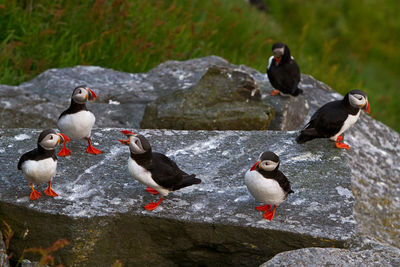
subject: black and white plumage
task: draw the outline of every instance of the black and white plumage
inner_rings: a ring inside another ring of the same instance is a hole
[[[92,90],[85,86],[79,86],[74,89],[71,99],[71,103],[69,108],[63,112],[59,117],[57,122],[57,126],[59,129],[73,140],[86,139],[88,142],[88,146],[86,151],[91,154],[98,154],[103,153],[97,149],[92,146],[90,137],[92,128],[95,122],[95,117],[93,113],[86,109],[86,102],[95,100],[97,96]],[[70,155],[70,151],[66,148],[65,143],[58,155],[61,156],[65,156]]]
[[[48,188],[44,191],[47,196],[58,196],[51,188],[51,182],[56,172],[57,163],[56,148],[60,143],[63,143],[69,140],[66,136],[51,129],[46,129],[40,133],[37,144],[37,148],[30,151],[22,155],[18,163],[17,169],[22,171],[25,178],[30,184],[32,191],[29,199],[33,200],[38,198],[42,195],[34,189],[33,184],[38,184],[48,182]]]
[[[346,94],[342,100],[333,101],[326,104],[319,108],[313,115],[303,130],[301,130],[300,135],[295,139],[299,143],[303,143],[316,138],[328,138],[332,141],[336,141],[336,146],[339,148],[349,149],[349,145],[339,142],[343,140],[342,134],[354,124],[358,119],[362,110],[368,113],[370,112],[370,107],[366,93],[360,90],[351,90]]]
[[[159,192],[162,196],[159,202],[153,202],[145,206],[146,209],[151,210],[155,209],[168,194],[173,191],[195,184],[201,183],[201,180],[196,178],[194,174],[189,175],[180,169],[175,162],[163,154],[155,152],[153,152],[149,142],[143,135],[133,133],[125,130],[126,131],[120,131],[125,134],[129,139],[127,140],[120,140],[121,143],[129,146],[130,150],[130,156],[128,160],[128,169],[130,174],[137,180],[148,187],[146,190],[150,193],[155,194]]]
[[[278,206],[287,198],[288,194],[293,193],[291,189],[290,182],[282,172],[278,170],[280,163],[279,157],[273,152],[268,151],[261,154],[258,161],[256,163],[251,169],[246,172],[245,177],[245,183],[250,193],[256,200],[265,204],[266,205],[257,206],[256,209],[264,212],[264,218],[269,220],[273,219],[276,207]],[[273,209],[271,209],[271,205],[274,205]]]
[[[273,56],[269,57],[269,63],[267,68],[267,72],[268,78],[271,84],[275,90],[270,95],[277,95],[280,91],[284,94],[289,94],[295,96],[300,94],[304,91],[298,87],[300,80],[300,70],[296,62],[290,53],[288,46],[282,43],[276,42],[272,47]]]

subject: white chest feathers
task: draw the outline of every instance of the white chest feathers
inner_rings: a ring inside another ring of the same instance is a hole
[[[90,111],[85,110],[72,114],[68,114],[63,116],[59,119],[57,123],[57,127],[66,135],[71,139],[76,139],[74,140],[85,138],[89,138],[91,134],[91,130],[95,122],[95,116]]]
[[[351,115],[349,114],[347,118],[343,124],[343,125],[340,130],[337,134],[330,138],[332,141],[336,141],[337,137],[343,133],[347,130],[353,125],[354,125],[359,118],[361,111],[360,109],[359,112],[355,115]]]
[[[264,177],[257,171],[252,171],[248,170],[245,175],[245,183],[250,193],[256,200],[265,204],[276,205],[278,206],[280,204],[284,201],[286,197],[285,193],[276,180],[272,179],[268,179]]]
[[[137,180],[141,183],[147,186],[151,187],[159,192],[161,195],[166,196],[170,193],[170,190],[164,188],[157,184],[153,179],[151,175],[151,172],[147,170],[138,164],[130,157],[129,156],[128,163],[128,170],[131,176]]]
[[[48,158],[42,160],[36,161],[32,160],[28,160],[23,163],[21,167],[23,173],[28,182],[35,183],[33,184],[38,184],[46,182],[51,181],[54,176],[56,172],[57,162],[52,158]]]

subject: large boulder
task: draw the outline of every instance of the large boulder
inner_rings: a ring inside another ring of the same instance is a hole
[[[159,97],[170,94],[178,90],[185,90],[195,86],[207,71],[215,66],[227,68],[232,72],[241,72],[251,77],[261,92],[263,103],[274,107],[276,115],[268,128],[274,130],[293,130],[299,127],[307,114],[308,110],[304,97],[268,97],[272,89],[268,81],[267,75],[245,66],[237,66],[217,56],[210,56],[186,61],[168,61],[161,64],[147,73],[141,73],[131,74],[94,66],[78,66],[71,68],[49,69],[32,80],[17,86],[0,85],[0,128],[22,127],[31,128],[39,128],[54,127],[59,115],[68,107],[73,89],[79,85],[85,84],[94,90],[98,96],[96,101],[88,104],[88,108],[96,114],[96,127],[126,127],[139,128],[147,104],[152,102]]]
[[[142,185],[129,176],[127,169],[128,147],[121,145],[117,140],[123,136],[116,127],[93,130],[93,140],[105,153],[95,156],[84,152],[85,142],[71,142],[72,155],[66,158],[59,158],[58,170],[53,182],[53,188],[60,196],[53,199],[45,196],[36,201],[29,201],[30,187],[16,167],[19,156],[35,146],[39,130],[29,129],[18,129],[0,130],[0,163],[2,170],[0,177],[0,216],[16,231],[9,247],[15,257],[19,257],[23,249],[28,247],[47,247],[57,240],[65,237],[72,244],[55,253],[57,261],[69,266],[109,266],[118,259],[127,266],[154,265],[182,266],[205,265],[241,265],[254,266],[264,262],[280,252],[309,247],[344,247],[346,242],[354,236],[356,224],[352,214],[354,200],[351,189],[349,161],[344,158],[345,152],[328,145],[324,150],[325,140],[319,140],[306,146],[295,144],[295,132],[253,131],[202,131],[134,130],[143,134],[149,139],[155,151],[163,152],[177,162],[182,169],[190,173],[195,173],[202,183],[173,193],[152,213],[143,209],[144,204],[159,198],[146,193]],[[259,204],[249,194],[244,184],[244,173],[254,164],[259,154],[266,150],[273,150],[281,157],[281,169],[291,181],[294,192],[278,209],[273,221],[266,221],[254,207]],[[46,185],[36,187],[42,192]]]
[[[273,107],[265,104],[261,102],[261,95],[257,85],[252,77],[246,72],[240,70],[224,67],[212,66],[208,70],[196,85],[189,89],[185,90],[178,90],[170,94],[160,97],[152,103],[147,105],[140,127],[142,128],[196,130],[266,130],[273,118],[274,112]]]

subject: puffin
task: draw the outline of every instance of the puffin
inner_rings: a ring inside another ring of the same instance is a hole
[[[155,210],[158,206],[170,192],[192,185],[202,183],[201,179],[195,178],[195,174],[187,174],[178,167],[177,164],[165,155],[157,152],[153,152],[149,142],[143,135],[133,133],[127,130],[123,130],[122,133],[129,138],[126,140],[118,140],[123,144],[129,146],[130,150],[130,156],[128,160],[128,169],[131,176],[132,176],[141,183],[147,186],[146,191],[154,195],[161,194],[161,199],[157,202],[152,202],[143,207],[147,210]]]
[[[31,200],[35,200],[41,197],[40,192],[36,191],[33,184],[39,184],[48,182],[48,188],[43,192],[48,196],[55,197],[59,195],[51,188],[52,180],[56,172],[57,163],[56,148],[59,144],[69,141],[69,138],[65,135],[57,132],[51,129],[46,129],[41,132],[38,138],[37,145],[38,147],[22,155],[18,163],[18,170],[21,170],[24,176],[29,183],[32,190],[30,197]]]
[[[300,70],[296,62],[292,56],[291,57],[290,51],[287,45],[283,43],[277,42],[272,47],[272,51],[273,55],[269,59],[269,63],[267,68],[267,72],[268,78],[270,82],[274,89],[271,93],[272,96],[278,95],[280,92],[284,94],[289,94],[293,96],[297,96],[303,92],[303,90],[297,87],[300,81]]]
[[[274,216],[277,205],[278,206],[286,199],[288,195],[295,192],[291,188],[290,183],[286,176],[282,172],[278,170],[280,163],[280,159],[274,152],[266,151],[261,154],[258,160],[245,174],[245,184],[249,192],[256,200],[265,204],[256,207],[256,210],[264,212],[263,217],[268,220],[272,220]],[[270,206],[273,205],[273,208]]]
[[[362,109],[365,113],[370,113],[370,107],[367,95],[364,91],[356,89],[350,91],[344,96],[342,100],[333,101],[325,104],[314,113],[309,121],[296,139],[297,143],[301,144],[316,138],[328,138],[332,141],[335,141],[336,148],[347,149],[351,149],[348,145],[344,143],[342,134],[354,124],[355,124],[359,117]]]
[[[90,89],[84,85],[82,85],[75,88],[72,94],[71,101],[69,108],[62,112],[58,119],[57,123],[57,127],[68,136],[71,140],[86,139],[88,142],[88,146],[86,152],[90,154],[99,154],[103,152],[97,149],[92,146],[90,137],[92,128],[95,122],[95,117],[93,113],[86,109],[86,101],[94,101],[97,97],[95,93]],[[66,148],[65,143],[57,156],[67,156],[71,154],[70,150]]]

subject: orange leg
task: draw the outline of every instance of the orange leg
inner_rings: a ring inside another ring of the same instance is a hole
[[[33,185],[31,182],[30,184],[32,191],[30,195],[30,199],[33,200],[35,200],[41,197],[41,194],[37,191],[35,190]]]
[[[51,185],[51,181],[48,182],[48,188],[43,192],[48,196],[55,197],[59,195],[53,190],[52,191]]]
[[[150,187],[147,187],[146,190],[147,192],[153,195],[156,195],[160,193],[156,190]]]
[[[271,205],[267,205],[269,204],[265,205],[261,205],[256,207],[256,210],[261,211],[267,211],[271,210]]]
[[[59,151],[58,156],[63,157],[67,156],[71,154],[71,151],[70,150],[66,148],[66,144],[64,141],[62,149]]]
[[[161,198],[160,199],[158,202],[152,202],[144,206],[146,207],[143,207],[147,210],[153,210],[157,208],[160,203],[165,199]]]
[[[275,96],[279,94],[281,92],[279,90],[275,89],[271,92],[271,94],[269,95],[274,96]]]
[[[92,154],[100,154],[103,152],[95,148],[91,145],[91,141],[89,137],[87,140],[88,140],[88,146],[86,150],[87,153]]]
[[[267,211],[263,214],[264,218],[268,220],[272,220],[274,216],[276,208],[275,204],[274,207],[272,210]]]
[[[343,136],[339,135],[336,140],[335,144],[337,148],[345,149],[349,150],[351,148],[348,145],[342,142],[339,142],[343,140]]]

